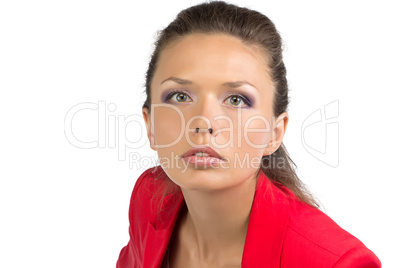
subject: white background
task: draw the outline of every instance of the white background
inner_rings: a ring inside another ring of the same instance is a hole
[[[117,149],[107,142],[103,148],[83,149],[72,145],[65,135],[65,118],[71,108],[80,103],[115,104],[116,111],[107,111],[110,120],[141,114],[146,70],[156,32],[166,26],[179,11],[200,1],[145,1],[138,5],[133,1],[81,1],[2,1],[0,5],[0,161],[0,267],[114,267],[120,250],[128,241],[128,206],[133,185],[140,174],[153,164],[146,161],[156,154],[146,144],[137,149],[127,149],[126,153],[142,155],[143,163],[135,162],[130,169],[129,161],[119,158]],[[398,1],[251,1],[239,0],[232,3],[258,10],[273,20],[285,41],[285,60],[291,92],[290,121],[284,142],[297,166],[299,175],[321,202],[327,214],[341,226],[356,236],[377,254],[386,268],[400,265],[402,226],[400,189],[402,176],[400,172],[401,128],[401,81],[402,43],[400,31],[402,23]],[[339,139],[339,150],[330,152],[339,162],[334,168],[311,155],[305,143],[317,148],[325,144],[325,122],[306,132],[305,141],[301,139],[302,125],[309,115],[333,101],[339,102],[339,116],[332,121],[339,125],[339,132],[332,132],[329,146]],[[72,130],[77,138],[84,141],[96,140],[98,136],[98,111],[88,111],[75,114]],[[117,129],[117,142],[144,140],[145,131],[142,119]],[[114,132],[113,124],[106,124],[107,131]]]

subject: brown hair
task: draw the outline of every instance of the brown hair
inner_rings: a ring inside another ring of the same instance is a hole
[[[147,98],[143,105],[150,113],[151,95],[151,82],[155,73],[161,51],[170,43],[193,33],[220,34],[225,34],[237,37],[242,40],[245,44],[252,45],[256,45],[266,51],[268,56],[267,62],[269,71],[275,87],[274,108],[274,114],[276,117],[287,110],[289,101],[286,71],[282,55],[282,40],[275,26],[269,18],[259,12],[245,8],[240,7],[221,1],[213,1],[196,5],[181,11],[177,16],[164,30],[160,32],[155,43],[155,49],[152,55],[146,75],[145,93]],[[302,201],[313,207],[319,207],[318,203],[308,191],[306,187],[298,177],[295,171],[296,166],[289,156],[283,142],[278,149],[272,154],[262,158],[260,170],[264,172],[267,177],[287,187]]]

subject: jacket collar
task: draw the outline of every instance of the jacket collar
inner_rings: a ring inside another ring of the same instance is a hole
[[[260,172],[253,204],[251,211],[243,255],[242,262],[242,267],[280,267],[281,252],[289,216],[289,204],[288,199],[284,193],[269,179],[265,175],[261,170]]]
[[[284,193],[270,180],[266,176],[261,170],[258,176],[257,186],[251,211],[242,259],[242,268],[257,267],[279,267],[282,247],[289,216],[289,204],[288,199]],[[160,215],[153,224],[150,220],[147,225],[147,235],[144,252],[144,267],[159,267],[162,262],[172,234],[178,215],[185,203],[183,195],[180,192],[167,198],[165,207],[171,207],[170,212],[166,212]]]

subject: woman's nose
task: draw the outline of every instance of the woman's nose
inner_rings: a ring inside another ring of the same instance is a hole
[[[213,124],[214,119],[217,115],[221,114],[221,111],[219,106],[219,102],[214,94],[207,94],[203,96],[200,96],[194,105],[194,108],[193,115],[197,116],[201,116],[206,118]]]
[[[212,128],[205,129],[201,129],[197,127],[195,130],[196,133],[203,132],[209,132],[211,135],[213,130],[212,129]]]
[[[188,125],[188,130],[190,133],[191,139],[194,143],[199,144],[205,144],[209,142],[209,138],[216,133],[212,133],[218,128],[217,121],[213,118],[221,113],[218,100],[212,96],[203,96],[197,100],[197,102],[193,104],[193,108],[189,114],[187,115],[191,117],[187,119]],[[197,133],[197,129],[199,130]]]

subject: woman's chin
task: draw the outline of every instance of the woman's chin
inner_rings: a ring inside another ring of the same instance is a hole
[[[174,183],[183,189],[189,190],[212,191],[217,191],[231,188],[242,183],[252,176],[254,171],[247,172],[230,169],[215,168],[199,169],[193,168],[189,168],[185,171],[181,170],[173,170],[165,171],[172,180]]]

